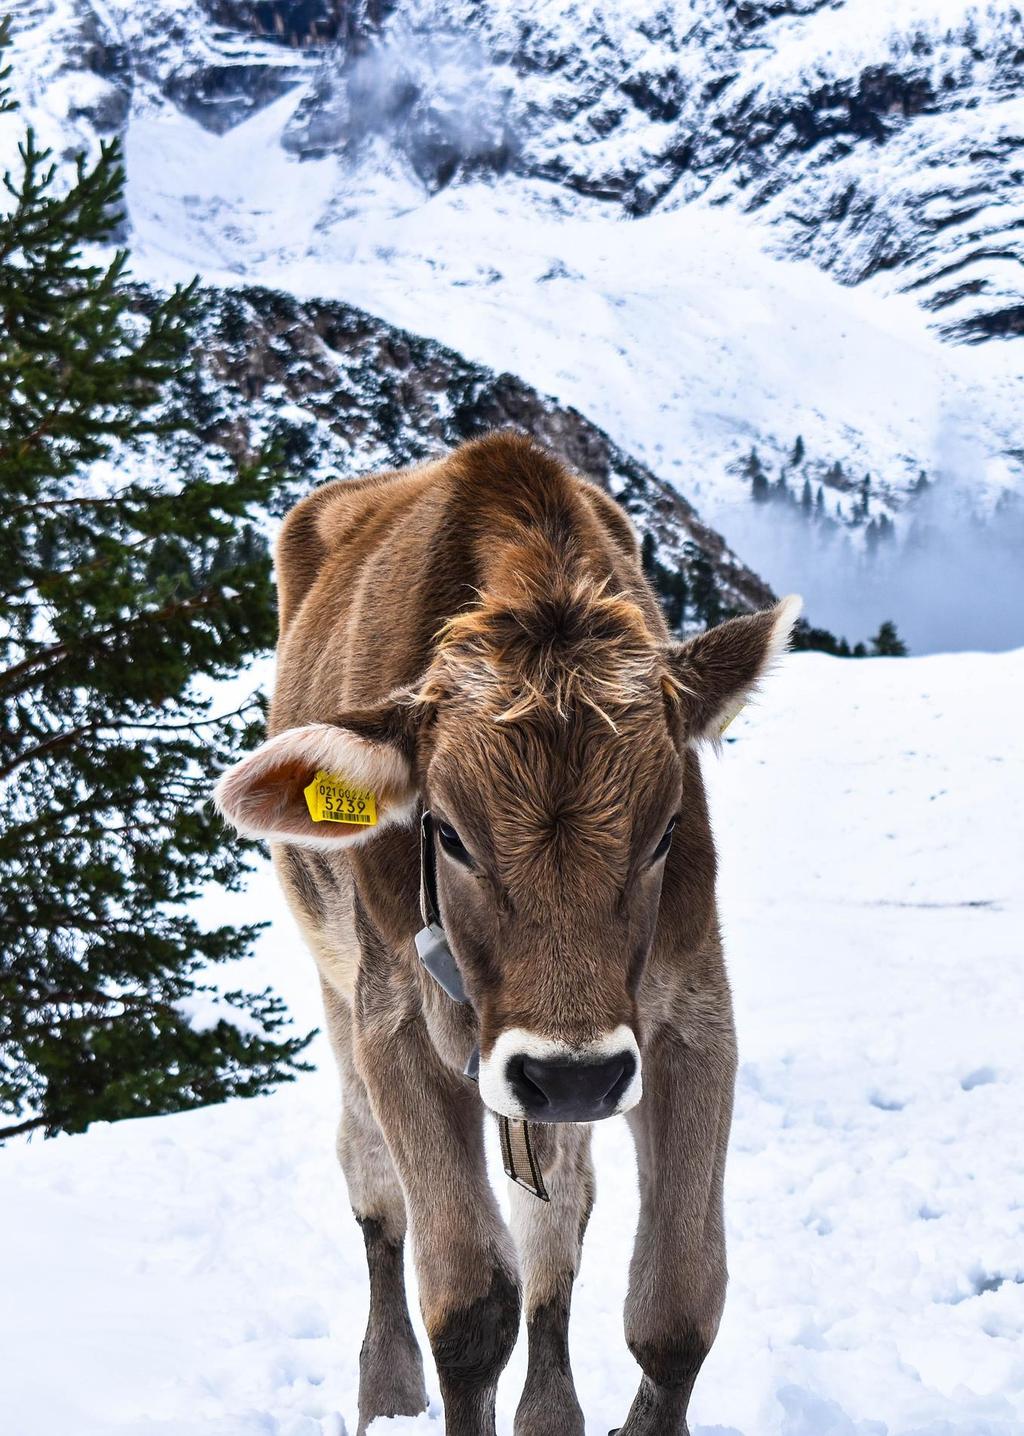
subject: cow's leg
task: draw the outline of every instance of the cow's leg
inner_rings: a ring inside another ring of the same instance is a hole
[[[430,1041],[422,1016],[412,1011],[397,1012],[386,969],[371,959],[363,963],[357,994],[357,1060],[406,1194],[423,1315],[431,1342],[445,1408],[446,1436],[495,1436],[495,1387],[516,1340],[519,1320],[519,1292],[514,1248],[486,1174],[483,1143],[483,1110],[475,1085],[443,1064]]]
[[[362,1229],[366,1252],[370,1291],[369,1316],[360,1355],[358,1436],[377,1418],[419,1414],[427,1407],[422,1358],[409,1316],[404,1276],[405,1199],[394,1166],[353,1060],[350,1005],[325,984],[324,996],[330,1036],[342,1077],[343,1103],[337,1146],[354,1216]]]
[[[532,1126],[534,1149],[543,1171],[550,1200],[547,1204],[515,1184],[510,1184],[512,1228],[519,1254],[528,1337],[528,1373],[515,1420],[515,1436],[584,1436],[584,1420],[573,1382],[568,1351],[568,1328],[571,1297],[584,1235],[593,1203],[594,1189],[589,1126]]]
[[[727,1012],[717,1030],[699,1046],[688,1045],[676,1035],[659,1037],[644,1058],[644,1097],[629,1118],[637,1145],[641,1198],[641,1209],[625,1313],[627,1344],[643,1370],[640,1387],[620,1436],[680,1436],[687,1432],[686,1413],[695,1379],[716,1335],[723,1307],[727,1274],[726,1269],[722,1201],[724,1167],[733,1100],[736,1053]]]

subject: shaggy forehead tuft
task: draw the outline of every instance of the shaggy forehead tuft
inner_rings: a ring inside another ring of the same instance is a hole
[[[443,697],[464,697],[480,713],[504,724],[546,715],[563,721],[580,707],[589,709],[613,728],[620,714],[662,691],[664,676],[662,660],[638,604],[628,594],[608,592],[608,581],[576,576],[535,591],[522,579],[521,594],[510,600],[481,593],[479,605],[449,620],[441,631],[437,655],[420,696],[427,701]]]

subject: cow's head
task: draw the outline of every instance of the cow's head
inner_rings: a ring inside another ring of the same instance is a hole
[[[686,887],[688,863],[701,864],[710,922],[711,846],[703,803],[687,803],[686,761],[691,744],[717,737],[785,646],[800,606],[792,597],[763,613],[731,620],[686,642],[665,644],[652,637],[637,605],[594,584],[580,582],[512,603],[488,599],[448,624],[423,684],[373,709],[279,734],[227,773],[216,789],[220,809],[245,834],[321,848],[374,840],[389,824],[411,821],[421,803],[432,815],[437,894],[445,931],[480,1023],[480,1092],[487,1106],[507,1116],[545,1121],[588,1121],[630,1109],[642,1095],[637,994],[656,930],[666,867],[671,860],[675,886]],[[373,827],[312,821],[303,792],[319,769],[339,773],[376,794],[377,822]]]

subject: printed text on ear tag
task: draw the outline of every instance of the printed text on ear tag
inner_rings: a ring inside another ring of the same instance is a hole
[[[355,786],[343,777],[323,771],[318,771],[313,781],[303,790],[310,816],[314,822],[332,822],[364,826],[372,826],[377,824],[377,812],[375,795],[372,791]]]

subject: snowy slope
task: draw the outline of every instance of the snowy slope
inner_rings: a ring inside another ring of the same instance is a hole
[[[690,631],[731,613],[757,610],[773,602],[774,594],[701,519],[679,491],[623,451],[578,411],[561,405],[507,373],[497,373],[470,362],[446,347],[389,325],[352,306],[318,300],[301,302],[282,292],[250,287],[204,290],[194,360],[175,397],[175,407],[210,438],[242,458],[270,446],[282,456],[283,479],[275,501],[274,520],[318,483],[419,463],[493,429],[514,424],[614,496],[630,516],[641,538],[652,544],[653,580],[663,598],[682,576],[687,590],[681,613],[667,612],[671,626]]]
[[[917,649],[1024,642],[1024,582],[1016,555],[1024,538],[1024,351],[1003,339],[1019,330],[1024,27],[1014,5],[917,0],[895,7],[868,0],[744,0],[646,0],[638,6],[413,0],[356,5],[235,0],[24,0],[17,12],[16,81],[28,114],[61,150],[115,131],[126,139],[131,236],[139,272],[158,283],[200,271],[214,284],[254,281],[356,304],[573,404],[697,504],[776,589],[803,588],[815,619],[856,636],[895,615]],[[928,547],[947,607],[937,615],[920,564],[905,565],[907,537]],[[779,502],[755,508],[746,466],[754,449]],[[942,501],[923,507],[916,489],[923,472]],[[805,485],[823,501],[808,521],[798,504]],[[978,584],[993,545],[996,582]],[[798,435],[806,456],[790,461]]]
[[[724,1326],[693,1399],[693,1436],[1020,1436],[1024,1429],[1024,1158],[1019,1139],[1024,1077],[1021,1037],[1024,816],[1014,797],[1024,776],[1024,739],[1014,719],[1024,678],[1024,652],[847,663],[812,654],[792,657],[708,769],[722,864],[722,900],[743,1057],[728,1182],[731,1285]],[[32,1436],[336,1436],[354,1429],[357,1355],[366,1305],[362,1247],[332,1154],[337,1085],[321,1040],[318,1071],[269,1099],[93,1130],[81,1137],[10,1144],[0,1155],[0,1205],[5,1215],[0,1319],[5,1433]],[[572,1332],[573,1357],[591,1436],[622,1421],[637,1374],[622,1340],[620,1315],[636,1200],[626,1127],[615,1121],[596,1128],[599,1196],[577,1290]],[[263,876],[233,911],[274,917],[254,973],[287,993],[301,1023],[317,1019],[313,967]],[[509,1436],[526,1355],[518,1349],[499,1393],[499,1433]],[[435,1382],[430,1416],[376,1430],[442,1436]]]

